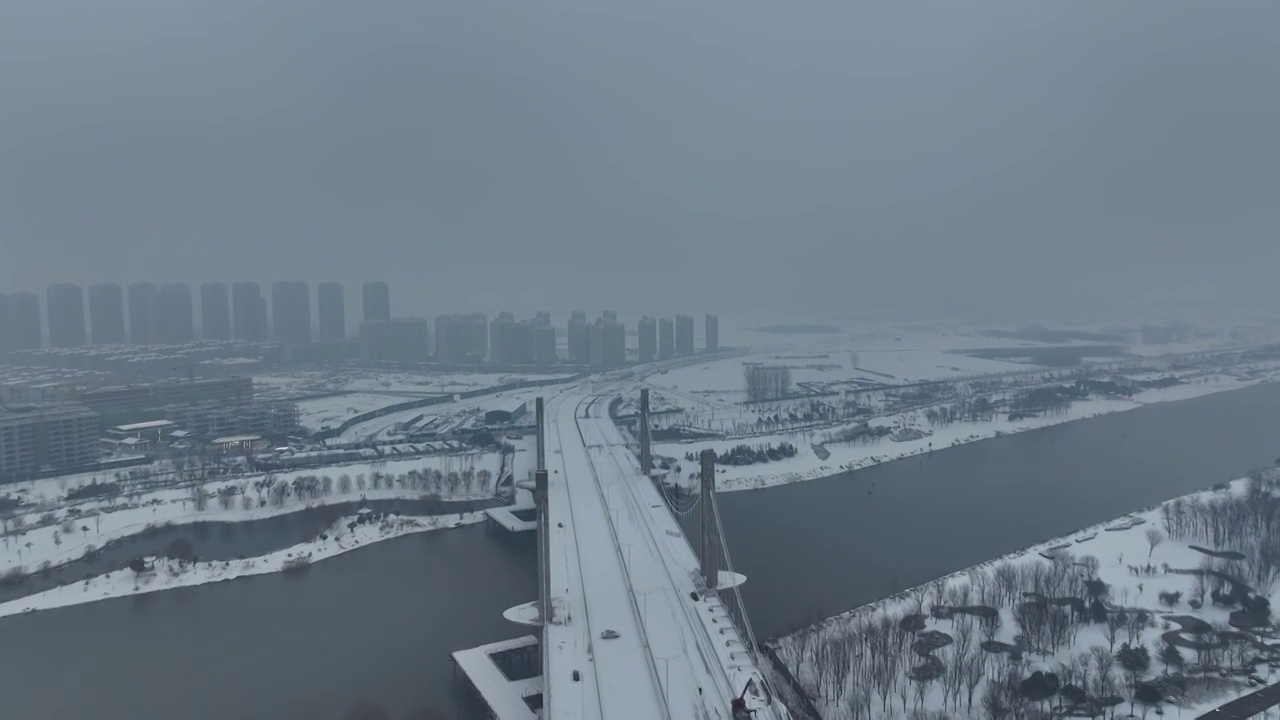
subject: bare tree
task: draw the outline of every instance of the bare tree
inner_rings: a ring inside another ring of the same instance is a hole
[[[1161,544],[1166,536],[1158,528],[1152,527],[1145,530],[1145,535],[1149,548],[1149,557],[1151,557],[1155,548]]]
[[[1121,611],[1108,614],[1106,624],[1106,631],[1109,644],[1108,652],[1114,652],[1114,647],[1120,631],[1127,624],[1127,615],[1122,609]]]

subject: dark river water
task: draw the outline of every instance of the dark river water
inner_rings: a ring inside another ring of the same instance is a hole
[[[257,577],[0,619],[0,717],[6,720],[293,719],[336,720],[358,698],[384,705],[395,720],[481,716],[453,676],[449,651],[525,634],[501,618],[502,610],[535,597],[533,545],[490,534],[482,525],[400,538],[327,560],[298,575]],[[1270,465],[1280,454],[1280,383],[1013,435],[806,483],[721,496],[722,517],[736,567],[750,578],[743,590],[758,636],[765,638],[1009,551]]]
[[[218,561],[263,555],[314,539],[327,530],[340,518],[352,516],[364,508],[376,514],[425,515],[472,512],[503,504],[497,498],[454,502],[419,499],[364,499],[318,506],[287,514],[241,522],[199,522],[155,527],[108,544],[91,555],[32,576],[17,585],[0,585],[0,602],[35,594],[55,587],[126,568],[131,560],[138,557],[167,556],[187,560]],[[172,542],[186,540],[189,553],[174,553]]]

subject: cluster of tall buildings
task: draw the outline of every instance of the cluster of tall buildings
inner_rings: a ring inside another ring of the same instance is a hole
[[[569,321],[567,331],[567,348],[570,362],[608,368],[620,366],[625,362],[625,328],[618,322],[616,313],[608,311],[592,323],[588,323],[585,313],[574,311]],[[637,361],[643,363],[694,355],[694,321],[691,316],[677,315],[674,319],[643,316],[638,325]],[[717,315],[706,315],[705,320],[705,351],[719,350]]]
[[[300,281],[277,281],[270,285],[270,303],[258,282],[210,282],[200,285],[198,303],[185,283],[94,284],[86,292],[77,284],[50,285],[46,295],[47,334],[41,322],[40,298],[31,293],[0,294],[0,352],[41,348],[47,336],[50,347],[73,348],[88,345],[179,345],[196,339],[256,342],[277,341],[298,352],[326,348],[347,338],[348,321],[344,286],[333,281],[318,284],[315,294],[317,312],[313,314],[311,285]],[[360,357],[369,361],[419,363],[433,359],[443,365],[550,366],[564,361],[606,369],[627,364],[627,330],[614,311],[605,311],[592,322],[579,310],[570,315],[563,352],[549,313],[537,311],[532,318],[518,319],[510,312],[499,313],[491,322],[485,313],[438,314],[433,322],[423,318],[392,318],[389,286],[383,282],[366,282],[362,289],[362,316],[358,326]],[[639,321],[637,360],[644,363],[694,354],[694,318],[679,314],[672,319],[646,316]],[[705,349],[718,350],[718,319],[712,314],[705,318]]]
[[[87,309],[83,287],[73,284],[56,284],[47,288],[45,303],[47,326],[42,323],[39,297],[31,293],[0,294],[0,352],[43,348],[46,327],[50,347],[71,348],[92,344],[182,344],[198,338],[213,340],[276,341],[299,344],[313,342],[313,321],[310,284],[299,281],[279,281],[271,284],[270,321],[267,300],[257,282],[211,282],[200,285],[198,334],[192,289],[186,283],[155,284],[141,281],[125,288],[112,282],[89,286]],[[328,281],[318,286],[318,318],[316,340],[337,341],[348,337],[344,285]],[[362,288],[364,321],[390,321],[390,287],[384,282],[365,282]]]
[[[574,311],[568,320],[562,354],[559,339],[549,313],[539,311],[531,318],[517,319],[513,313],[501,312],[490,321],[484,313],[442,314],[435,317],[434,324],[424,318],[408,318],[362,323],[360,327],[361,355],[363,360],[411,363],[425,362],[431,358],[443,365],[458,366],[487,364],[505,366],[550,366],[563,362],[603,369],[619,368],[628,362],[627,329],[614,311],[604,311],[599,318],[589,322],[585,312]],[[645,317],[639,320],[637,361],[644,362],[694,355],[694,319],[680,314],[676,319]],[[704,350],[719,350],[718,317],[708,314],[705,319]]]
[[[490,340],[489,355],[493,364],[510,365],[521,365],[525,364],[548,365],[558,362],[556,335],[549,313],[539,312],[531,319],[517,321],[511,312],[502,312],[489,326],[489,336]]]

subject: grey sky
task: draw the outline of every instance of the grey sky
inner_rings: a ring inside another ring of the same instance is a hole
[[[1280,2],[969,2],[897,3],[651,0],[643,3],[377,0],[284,2],[253,0],[10,0],[0,5],[0,286],[38,290],[51,281],[240,279],[389,280],[400,310],[587,308],[857,312],[865,308],[978,314],[1008,303],[1022,310],[1157,309],[1169,301],[1209,309],[1280,305],[1276,270],[1280,265]]]

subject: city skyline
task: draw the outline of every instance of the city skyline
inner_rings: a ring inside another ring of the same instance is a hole
[[[4,335],[0,349],[127,344],[180,344],[191,340],[268,339],[277,328],[276,303],[262,292],[262,285],[254,281],[207,281],[196,286],[186,282],[97,282],[90,284],[54,283],[37,292],[0,288],[0,335]],[[299,299],[296,289],[289,297],[303,302],[285,314],[295,329],[289,340],[309,343],[312,334],[323,340],[345,339],[360,323],[346,313],[345,284],[331,281],[319,282],[313,291],[309,283],[300,281],[306,296]],[[374,314],[389,320],[389,287],[385,282],[364,281],[362,297],[372,300]],[[314,313],[311,308],[313,293],[316,297]],[[304,323],[307,332],[297,330]],[[282,282],[274,280],[269,289]]]
[[[402,344],[413,348],[419,341],[406,326],[378,324],[394,320],[414,320],[424,316],[390,317],[390,287],[382,280],[361,283],[361,321],[347,321],[345,284],[331,280],[312,285],[305,281],[273,281],[268,293],[255,281],[201,283],[198,294],[189,283],[95,283],[85,288],[68,282],[46,287],[43,314],[38,295],[27,293],[0,293],[0,350],[118,344],[177,345],[196,340],[274,341],[303,345],[363,338],[365,325],[384,327],[405,339]],[[565,346],[562,354],[552,312],[538,308],[519,320],[509,309],[497,312],[436,313],[429,355],[446,363],[471,364],[478,362],[515,365],[569,363],[617,366],[630,350],[625,343],[629,333],[636,336],[634,352],[639,363],[691,354],[694,350],[694,319],[690,315],[621,317],[615,309],[602,310],[599,319],[588,323],[586,313],[574,309],[563,322]],[[719,344],[718,315],[704,315],[703,349],[716,350]],[[600,335],[600,323],[622,329]],[[633,333],[626,330],[629,321],[636,324]],[[619,337],[621,350],[613,350]]]

